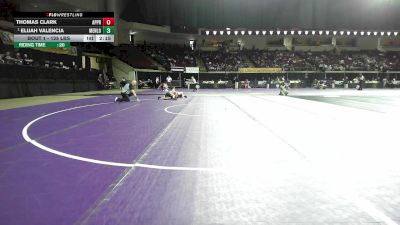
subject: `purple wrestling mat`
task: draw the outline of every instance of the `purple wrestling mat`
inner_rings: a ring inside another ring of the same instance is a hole
[[[382,121],[381,113],[297,98],[271,96],[272,91],[242,90],[202,90],[176,101],[157,101],[157,92],[147,92],[141,95],[141,102],[113,103],[113,96],[107,96],[0,111],[0,225],[69,225],[73,224],[112,225],[142,224],[146,225],[185,224],[382,224],[396,225],[400,220],[400,200],[398,196],[400,184],[400,171],[393,146],[389,144],[382,148],[382,143],[353,143],[347,137],[363,137],[369,139],[378,135],[369,133],[366,125],[357,127],[357,131],[345,129],[336,121],[349,121],[361,115],[373,121]],[[311,124],[319,124],[322,120],[330,129],[323,127],[306,128]],[[374,125],[376,129],[384,129],[379,125]],[[345,141],[332,142],[332,138]]]

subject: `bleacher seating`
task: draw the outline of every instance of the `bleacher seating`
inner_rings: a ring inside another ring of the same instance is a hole
[[[169,71],[172,66],[185,67],[191,67],[196,66],[196,61],[194,56],[191,50],[186,46],[175,45],[159,44],[146,44],[142,45],[137,45],[137,48],[151,57]]]
[[[146,69],[157,69],[157,68],[152,62],[148,60],[144,54],[134,46],[130,45],[122,45],[118,47],[114,47],[114,49],[110,51],[110,53],[116,56],[123,61],[135,68]]]
[[[337,53],[331,52],[303,52],[281,51],[271,51],[255,50],[246,52],[248,56],[257,67],[277,67],[282,68],[287,71],[296,71],[307,70],[314,71],[314,70],[329,71],[396,71],[400,70],[400,53],[384,53],[376,51],[368,51],[346,52]]]
[[[241,52],[230,52],[221,50],[219,51],[207,52],[203,52],[202,51],[201,56],[206,67],[208,71],[236,71],[241,67],[245,67],[249,66],[244,62],[243,56]]]

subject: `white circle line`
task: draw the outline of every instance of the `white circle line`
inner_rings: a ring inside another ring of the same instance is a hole
[[[28,129],[35,123],[40,120],[53,115],[63,112],[74,110],[76,109],[108,104],[112,104],[115,102],[109,102],[105,103],[100,103],[81,106],[74,107],[46,114],[35,119],[26,124],[22,131],[22,135],[25,140],[26,141],[40,149],[53,154],[63,157],[75,160],[91,163],[103,165],[122,167],[130,167],[128,168],[137,167],[162,170],[188,171],[209,171],[213,172],[217,171],[221,171],[221,169],[214,168],[194,167],[186,167],[168,166],[150,165],[152,164],[132,163],[134,164],[115,162],[107,161],[88,158],[66,153],[53,149],[42,144],[32,139],[28,134]]]
[[[169,111],[170,108],[181,106],[185,105],[189,105],[187,104],[177,104],[179,105],[175,105],[169,106],[165,108],[164,107],[164,111],[171,114],[180,115],[187,116],[191,116],[196,117],[201,115],[193,114],[178,113]],[[203,104],[201,103],[191,103],[194,104]]]

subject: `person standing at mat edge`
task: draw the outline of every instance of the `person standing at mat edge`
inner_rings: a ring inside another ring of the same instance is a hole
[[[160,79],[157,75],[155,82],[155,86],[154,84],[155,89],[159,89],[161,85]]]
[[[136,94],[136,93],[134,90],[134,86],[136,85],[136,81],[132,80],[134,81],[130,82],[124,78],[123,78],[120,83],[121,94],[122,98],[120,98],[116,97],[114,101],[117,102],[130,102],[130,98],[129,97],[133,95],[136,97],[136,101],[140,101]]]
[[[199,85],[193,75],[191,78],[191,81],[193,85],[193,92],[198,91],[199,87]]]
[[[166,79],[166,82],[168,86],[168,88],[171,88],[172,86],[172,79],[169,74]]]
[[[359,82],[359,86],[358,86],[357,90],[363,90],[364,85],[365,81],[365,78],[361,73],[358,78]]]

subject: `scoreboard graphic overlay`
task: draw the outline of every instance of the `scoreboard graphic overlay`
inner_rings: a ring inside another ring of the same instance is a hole
[[[71,42],[114,42],[114,12],[15,12],[14,23],[14,48],[69,48]]]

